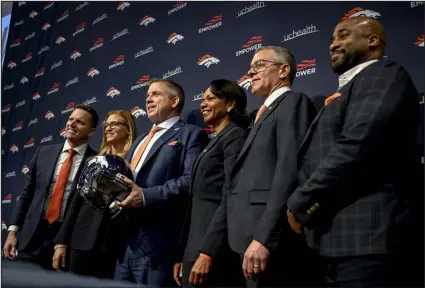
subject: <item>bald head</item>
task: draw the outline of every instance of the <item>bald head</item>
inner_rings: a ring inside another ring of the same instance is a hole
[[[350,69],[360,64],[370,60],[380,59],[383,57],[385,48],[386,40],[384,28],[377,20],[362,16],[358,17],[354,17],[343,20],[335,27],[330,47],[330,51],[333,69],[337,74],[341,74]]]

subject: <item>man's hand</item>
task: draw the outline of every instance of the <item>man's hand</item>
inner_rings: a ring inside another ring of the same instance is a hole
[[[267,264],[268,259],[270,254],[268,249],[263,245],[259,241],[253,240],[245,252],[242,266],[244,275],[246,279],[251,279],[253,280],[258,277],[259,274],[265,271]]]
[[[60,270],[60,266],[63,268],[65,268],[66,264],[66,248],[64,247],[59,247],[55,249],[55,250],[53,258],[53,263],[52,267],[56,270],[58,271]]]
[[[211,268],[211,260],[201,256],[198,256],[198,257],[195,263],[192,268],[189,278],[189,283],[193,285],[202,285],[206,280]]]
[[[120,202],[118,204],[119,207],[138,208],[143,205],[143,192],[142,188],[137,185],[132,181],[128,179],[128,178],[121,174],[117,174],[118,178],[119,177],[126,182],[131,186],[131,191],[127,198]]]
[[[10,231],[9,230],[8,236],[7,238],[4,246],[3,251],[5,258],[9,259],[14,260],[16,256],[17,243],[16,232]]]
[[[296,220],[293,214],[288,209],[287,212],[287,216],[289,224],[292,230],[299,234],[301,234],[302,230],[302,224]]]
[[[175,281],[179,287],[181,286],[182,276],[182,267],[183,269],[182,263],[175,263],[174,265],[173,272],[173,276]]]

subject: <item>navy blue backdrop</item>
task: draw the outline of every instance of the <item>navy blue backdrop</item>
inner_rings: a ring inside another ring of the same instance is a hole
[[[247,90],[249,113],[261,105],[261,99],[250,94],[250,82],[246,74],[255,49],[267,45],[280,45],[294,52],[297,62],[297,77],[293,89],[307,93],[310,97],[332,95],[337,87],[337,77],[331,69],[328,49],[333,28],[341,19],[358,15],[376,18],[382,22],[387,32],[386,56],[402,63],[410,73],[419,91],[424,91],[424,7],[422,2],[257,2],[59,2],[14,2],[2,78],[2,182],[1,186],[3,230],[11,214],[23,183],[26,165],[39,145],[63,142],[63,128],[75,105],[82,103],[93,105],[102,119],[111,109],[129,109],[136,117],[139,133],[149,129],[151,124],[145,113],[146,82],[153,78],[169,78],[180,83],[186,91],[186,102],[182,118],[203,126],[199,111],[200,98],[211,80],[221,78],[234,80]],[[418,141],[418,164],[423,170],[423,126]],[[96,150],[100,146],[102,130],[98,130],[89,142]]]

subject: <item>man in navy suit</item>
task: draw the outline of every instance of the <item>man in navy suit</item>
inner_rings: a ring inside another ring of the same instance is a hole
[[[52,269],[52,260],[54,252],[53,240],[61,225],[69,204],[68,200],[74,192],[86,157],[98,154],[87,145],[88,137],[94,134],[99,118],[95,110],[87,105],[78,105],[69,118],[66,124],[66,140],[64,144],[58,144],[38,147],[29,165],[30,171],[27,175],[26,182],[20,196],[17,200],[15,209],[10,221],[10,225],[8,229],[8,236],[3,251],[6,258],[11,259],[16,259],[16,250],[18,250],[18,260],[26,261],[35,263],[46,269]],[[19,231],[19,245],[17,239],[17,232]]]
[[[142,135],[137,138],[126,157],[132,168],[135,183],[127,180],[133,186],[131,194],[121,203],[121,207],[134,208],[129,211],[129,220],[126,252],[120,264],[119,279],[156,287],[174,286],[173,277],[174,254],[177,249],[182,224],[187,205],[191,166],[199,154],[207,137],[201,128],[183,122],[179,117],[184,104],[184,93],[182,87],[173,81],[160,79],[152,81],[149,86],[146,99],[146,108],[148,117],[154,124],[150,132]]]

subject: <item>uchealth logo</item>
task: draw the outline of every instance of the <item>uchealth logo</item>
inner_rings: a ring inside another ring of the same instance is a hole
[[[70,58],[74,60],[75,60],[79,57],[81,57],[81,53],[79,51],[75,50],[71,53],[71,54]]]
[[[92,25],[95,25],[100,22],[108,18],[108,16],[105,12],[104,14],[98,17],[93,21]]]
[[[55,42],[55,43],[59,45],[60,44],[64,42],[65,42],[66,39],[62,36],[58,36]]]
[[[209,31],[213,29],[217,28],[221,26],[223,22],[223,15],[216,15],[209,21],[204,25],[206,27],[198,29],[199,34],[203,33],[204,32]]]
[[[187,2],[184,2],[180,1],[176,3],[173,7],[174,8],[168,11],[168,15],[172,15],[171,14],[180,10],[187,6]]]
[[[61,137],[66,138],[66,128],[65,126],[62,130],[61,128],[60,135],[61,136],[63,136]]]
[[[254,51],[262,46],[262,36],[252,36],[242,47],[242,49],[236,52],[236,56],[238,56]]]
[[[35,37],[36,33],[35,32],[33,32],[29,34],[25,37],[24,41],[25,40],[26,41]]]
[[[155,18],[148,16],[144,16],[139,22],[140,25],[144,25],[146,27],[150,24],[155,22]]]
[[[52,111],[51,112],[50,110],[45,113],[45,118],[48,120],[50,120],[54,118],[55,116]]]
[[[80,24],[76,27],[76,31],[73,34],[73,36],[75,36],[80,33],[84,31],[85,29],[86,22],[85,24],[85,22]]]
[[[62,115],[68,113],[69,113],[75,110],[75,108],[76,102],[74,101],[69,102],[66,106],[65,109],[61,111],[61,113]]]
[[[175,45],[177,41],[183,41],[184,37],[182,35],[178,34],[175,32],[173,33],[168,36],[167,43],[169,44],[171,43]]]
[[[164,74],[163,75],[163,79],[166,79],[172,76],[179,74],[183,72],[180,66],[178,66],[172,71],[168,71]]]
[[[22,59],[21,63],[23,63],[29,61],[31,58],[32,60],[32,52],[30,52],[25,56],[26,57]]]
[[[121,94],[119,90],[118,90],[114,87],[109,88],[106,92],[106,95],[109,97],[114,98],[114,96],[117,96]]]
[[[424,47],[424,34],[421,34],[423,35],[417,37],[417,40],[414,44],[419,47]]]
[[[12,129],[12,132],[16,132],[17,131],[22,130],[23,122],[24,121],[18,121],[16,125],[15,124],[15,128]]]
[[[297,68],[296,77],[299,77],[311,74],[315,74],[316,64],[316,59],[311,59],[313,60],[303,60],[301,63],[297,64]]]
[[[7,194],[3,200],[2,199],[2,204],[7,204],[11,203],[12,197],[12,195],[11,194]]]
[[[16,103],[15,108],[17,108],[26,104],[26,100],[21,100],[23,101],[17,102],[17,105]]]
[[[103,46],[104,39],[103,37],[99,37],[93,44],[93,45],[89,50],[91,53],[94,50],[99,48]]]
[[[110,41],[113,41],[120,37],[129,33],[129,30],[126,28],[121,31],[115,34],[114,35]]]
[[[54,5],[54,2],[53,1],[49,1],[47,5],[45,6],[43,10],[46,10],[50,8]]]
[[[204,92],[202,90],[201,93],[194,95],[192,101],[195,101],[202,100]]]
[[[34,19],[38,14],[37,12],[33,10],[29,15],[30,18]]]
[[[112,62],[114,63],[109,66],[109,69],[111,69],[115,68],[124,64],[125,56],[126,55],[120,55]]]
[[[51,88],[49,90],[47,94],[48,95],[50,95],[51,94],[59,91],[60,85],[58,82],[55,82]]]
[[[139,89],[148,85],[150,79],[150,75],[145,75],[143,76],[139,79],[136,81],[136,85],[132,86],[131,87],[131,91],[138,89]]]
[[[89,69],[87,75],[92,78],[95,78],[93,77],[100,74],[99,70],[97,70],[97,69],[93,67]]]
[[[307,25],[304,29],[294,30],[292,32],[285,35],[284,36],[284,40],[280,42],[285,42],[296,38],[299,37],[313,33],[319,32],[316,27],[312,23],[311,25]]]
[[[219,59],[208,54],[205,55],[198,59],[197,64],[200,66],[207,66],[205,67],[209,68],[209,66],[213,64],[217,64],[221,62],[220,61]]]
[[[9,112],[11,110],[12,106],[11,104],[8,104],[3,107],[2,112]]]
[[[25,164],[22,169],[21,171],[25,176],[28,172],[29,174],[30,169],[29,169],[28,165]]]
[[[4,91],[9,90],[14,88],[14,83],[12,83],[12,84],[4,86],[4,90],[3,88]]]
[[[136,120],[139,116],[146,116],[146,111],[142,109],[138,106],[136,106],[131,109],[131,112],[134,117],[135,115]]]
[[[38,92],[37,92],[33,94],[32,97],[33,100],[37,100],[41,98],[41,97]]]
[[[28,125],[29,126],[35,124],[39,123],[38,122],[38,118],[35,118],[31,120],[30,121]]]
[[[6,134],[6,131],[4,127],[2,127],[1,132],[1,134],[2,136]]]
[[[47,31],[50,27],[51,29],[51,25],[50,24],[46,22],[46,23],[43,24],[41,29],[44,31]]]
[[[42,48],[41,48],[37,54],[40,55],[40,54],[49,50],[49,46],[45,45],[47,46],[45,46]]]
[[[135,53],[135,55],[134,59],[135,59],[141,56],[145,55],[149,53],[154,52],[154,48],[151,46],[150,46],[146,48],[139,51],[140,52]]]
[[[13,68],[17,67],[17,64],[13,61],[9,61],[7,65],[7,66],[9,69],[13,69]]]
[[[75,11],[79,11],[80,10],[86,6],[89,5],[89,2],[85,2],[83,3],[78,6],[77,6]]]
[[[85,105],[90,105],[97,102],[97,101],[96,97],[92,97],[92,98],[87,99],[82,103]]]
[[[16,27],[24,24],[24,20],[19,20],[21,21],[17,21],[14,23],[14,27]]]
[[[117,10],[123,11],[125,8],[130,7],[130,3],[128,2],[120,2],[117,7]]]
[[[239,85],[241,87],[247,90],[252,86],[252,80],[248,75],[244,75],[244,76],[240,78],[237,82]]]
[[[39,77],[43,75],[44,75],[45,67],[43,67],[39,69],[36,73],[34,77],[35,78]]]
[[[24,1],[19,1],[18,3],[18,7],[20,7],[26,4],[26,2]]]
[[[6,173],[5,178],[14,177],[16,176],[16,172],[14,171]]]
[[[52,70],[62,65],[63,63],[61,59],[60,61],[53,63],[50,69],[51,70]]]
[[[238,12],[237,18],[250,12],[254,11],[254,10],[266,7],[265,3],[261,1],[262,2],[257,2],[254,4],[250,6],[245,6],[242,10]]]
[[[10,150],[13,154],[18,152],[19,150],[19,149],[16,144],[12,144],[10,148]]]
[[[22,76],[20,80],[21,85],[22,84],[26,84],[25,83],[29,82],[28,78],[24,76]]]
[[[41,139],[40,144],[47,142],[53,141],[52,140],[52,136],[50,135]]]
[[[57,22],[60,22],[66,19],[67,17],[68,19],[69,13],[69,9],[65,10],[57,20]]]
[[[30,138],[24,146],[24,149],[26,149],[34,146],[35,144],[35,138]]]
[[[10,46],[10,48],[11,48],[15,47],[20,46],[20,41],[21,43],[20,38],[18,38],[14,40]]]
[[[79,79],[80,78],[76,77],[66,83],[65,87],[67,87],[74,84],[79,82]]]
[[[381,16],[381,14],[377,12],[372,10],[366,9],[360,7],[356,7],[345,13],[345,14],[343,18],[340,20],[344,20],[350,18],[359,16],[363,16],[376,19]]]

